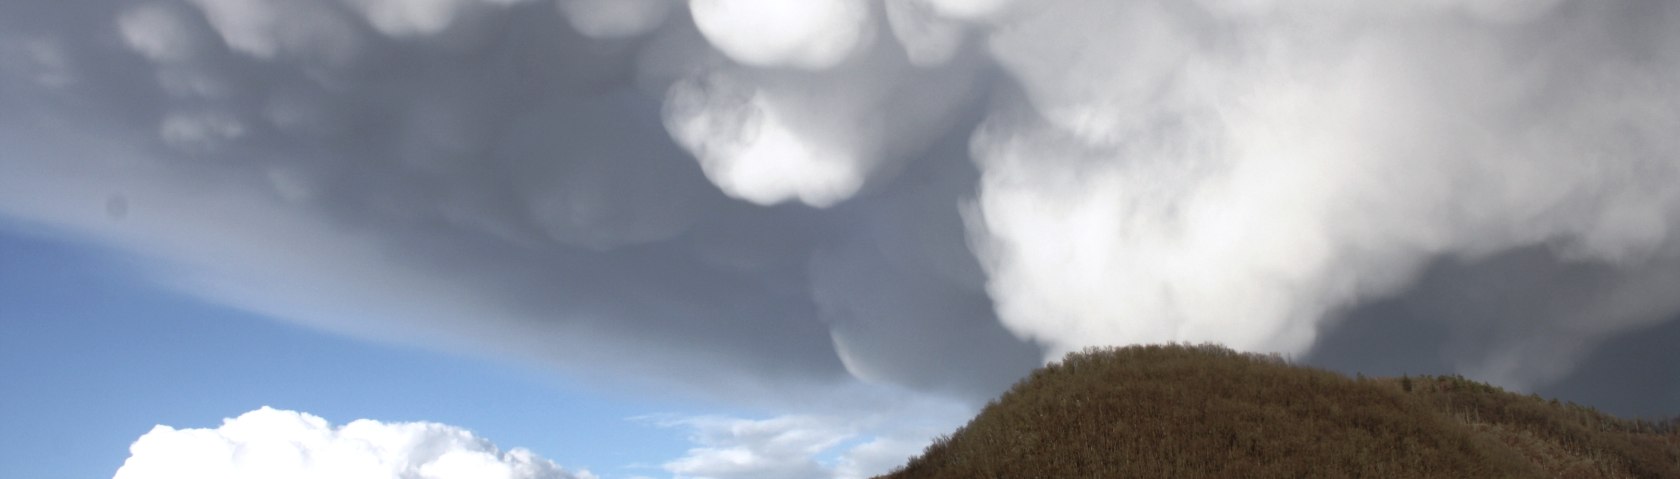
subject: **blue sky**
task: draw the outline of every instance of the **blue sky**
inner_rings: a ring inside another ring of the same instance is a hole
[[[526,447],[569,468],[587,468],[605,477],[660,473],[661,462],[681,456],[688,445],[684,431],[630,418],[658,414],[683,414],[706,402],[677,402],[649,396],[635,397],[582,388],[549,371],[520,364],[369,342],[319,332],[159,290],[146,281],[130,257],[14,223],[0,227],[0,386],[0,422],[8,425],[0,440],[0,476],[39,479],[107,477],[128,457],[128,445],[158,423],[183,428],[217,427],[222,420],[262,406],[308,411],[340,424],[359,417],[391,421],[434,421],[465,427],[506,447]]]

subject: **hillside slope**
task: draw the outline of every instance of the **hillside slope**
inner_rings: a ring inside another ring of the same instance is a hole
[[[1458,377],[1350,378],[1328,371],[1290,365],[1274,357],[1239,353],[1217,346],[1170,346],[1089,350],[1040,369],[987,406],[974,420],[886,477],[893,479],[952,478],[1126,477],[1530,477],[1680,478],[1680,435],[1673,420],[1662,423],[1621,420],[1584,407],[1520,395]]]

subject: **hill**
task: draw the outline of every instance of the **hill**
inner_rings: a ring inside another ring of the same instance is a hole
[[[1350,378],[1333,372],[1293,365],[1276,357],[1235,352],[1221,347],[1168,345],[1086,350],[1037,371],[983,409],[970,423],[929,446],[924,454],[884,477],[890,479],[1100,477],[1454,477],[1680,478],[1680,421],[1653,422],[1618,419],[1583,406],[1517,394],[1459,377]]]

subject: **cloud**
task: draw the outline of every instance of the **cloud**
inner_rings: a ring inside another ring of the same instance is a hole
[[[691,450],[683,457],[664,464],[665,469],[681,478],[773,478],[804,477],[813,478],[827,476],[825,468],[814,459],[817,454],[834,447],[855,434],[839,424],[810,417],[784,416],[765,420],[755,420],[709,417],[683,419],[678,424],[692,427],[696,434],[695,441],[701,446]]]
[[[1534,389],[1562,379],[1601,343],[1672,320],[1679,307],[1666,293],[1680,267],[1680,139],[1679,7],[1662,2],[1454,0],[1375,4],[1315,0],[1169,1],[827,0],[792,10],[776,2],[561,1],[159,0],[146,2],[18,0],[0,4],[0,216],[139,254],[157,283],[186,294],[341,333],[522,358],[601,382],[719,397],[783,413],[860,383],[982,402],[1043,360],[1086,345],[1218,340],[1243,349],[1305,354],[1319,349],[1348,312],[1382,301],[1438,305],[1395,320],[1425,324],[1437,318],[1476,342],[1420,344],[1454,370]]]
[[[694,0],[689,3],[695,24],[708,41],[729,57],[744,64],[759,66],[783,66],[811,69],[825,69],[838,64],[873,41],[875,35],[871,3],[852,0],[815,0],[794,4],[773,0]]]
[[[437,32],[392,35],[361,7],[322,0],[278,10],[271,1],[207,1],[92,4],[72,12],[45,2],[8,3],[9,19],[58,14],[66,29],[12,21],[7,33],[60,51],[88,85],[53,96],[7,86],[4,142],[3,214],[139,253],[157,264],[155,281],[188,294],[325,329],[370,338],[514,355],[603,381],[769,402],[793,402],[864,373],[874,380],[986,397],[1036,362],[1036,348],[1007,335],[992,317],[982,290],[983,273],[968,254],[958,203],[973,183],[938,170],[973,169],[962,154],[966,134],[955,126],[974,120],[981,64],[972,55],[929,66],[915,66],[892,42],[874,42],[825,74],[744,67],[711,50],[692,22],[676,14],[640,34],[608,35],[572,26],[594,6],[464,1]],[[893,283],[917,282],[915,290],[873,292],[892,305],[868,307],[875,319],[853,315],[845,285],[878,286],[830,266],[849,257],[894,274]],[[712,77],[741,90],[750,103],[726,89],[696,90],[693,109],[680,98]],[[896,178],[905,170],[942,178],[936,193]],[[912,237],[877,226],[869,236],[841,234],[878,221],[914,227]],[[114,46],[59,33],[79,29],[115,31]],[[839,207],[858,194],[887,194],[905,201],[859,200],[869,208]],[[937,170],[916,161],[937,144],[943,153]],[[809,159],[751,152],[785,147],[811,153]],[[129,205],[120,223],[103,213],[111,200]],[[4,73],[33,76],[38,65],[20,60]],[[905,332],[939,341],[931,348],[906,340]],[[708,134],[685,136],[674,124],[694,124]],[[904,111],[883,122],[875,112],[890,106]],[[835,341],[845,342],[852,358],[842,361]],[[778,204],[791,201],[831,207],[827,210]]]
[[[508,6],[525,0],[346,0],[346,4],[361,14],[381,33],[394,36],[431,35],[438,34],[451,26],[457,18],[480,6]]]
[[[829,415],[792,414],[760,419],[714,416],[649,418],[662,426],[688,429],[695,446],[684,455],[662,465],[678,479],[755,479],[806,478],[861,479],[885,473],[919,453],[935,435],[947,433],[966,419],[966,414],[949,414],[950,410],[923,402],[893,414],[871,414],[850,417]],[[921,415],[903,414],[912,411]]]
[[[881,44],[857,53],[856,57],[823,72],[755,68],[719,62],[693,67],[688,75],[673,82],[665,93],[664,120],[670,135],[696,158],[709,179],[730,196],[765,205],[795,200],[817,207],[829,207],[892,178],[899,169],[956,125],[978,93],[977,60],[971,57],[955,58],[956,52],[922,54],[954,57],[923,66],[896,44]],[[897,115],[881,116],[884,109],[894,109]]]
[[[263,60],[286,59],[322,63],[338,66],[347,64],[357,57],[366,39],[351,20],[325,1],[313,0],[283,3],[270,0],[192,0],[213,28],[232,51]]]
[[[1044,2],[989,39],[988,48],[1022,88],[1009,106],[995,110],[973,141],[982,176],[972,222],[1000,317],[1012,331],[1050,346],[1050,356],[1091,344],[1213,340],[1245,349],[1299,354],[1308,350],[1340,309],[1409,290],[1421,269],[1442,257],[1477,263],[1495,253],[1539,246],[1559,261],[1625,278],[1604,285],[1605,311],[1581,297],[1582,310],[1531,312],[1518,306],[1571,283],[1566,277],[1549,277],[1489,308],[1485,317],[1454,316],[1463,325],[1509,322],[1513,333],[1464,356],[1462,369],[1508,385],[1527,386],[1556,376],[1569,362],[1540,359],[1557,345],[1667,318],[1675,304],[1641,284],[1665,284],[1679,257],[1669,230],[1680,222],[1675,179],[1680,178],[1680,145],[1657,131],[1680,127],[1680,99],[1669,88],[1680,76],[1671,52],[1680,36],[1621,25],[1630,15],[1674,16],[1672,9],[1630,4],[1445,2],[1402,9],[1323,6],[1314,2],[1275,2],[1257,11],[1191,13],[1151,2]],[[1468,10],[1474,19],[1449,21]]]
[[[595,38],[617,38],[642,34],[657,28],[665,19],[676,2],[672,0],[558,0],[557,5],[561,12],[566,15],[570,25],[584,35]]]
[[[225,421],[216,429],[177,429],[161,424],[139,438],[131,447],[131,455],[116,473],[114,479],[267,478],[319,477],[334,478],[406,477],[432,479],[594,479],[588,471],[569,472],[523,448],[505,451],[464,429],[436,423],[383,423],[365,418],[335,428],[325,420],[311,414],[264,407]]]

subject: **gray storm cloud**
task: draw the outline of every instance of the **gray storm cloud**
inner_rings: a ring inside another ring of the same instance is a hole
[[[1506,384],[1533,388],[1564,378],[1598,343],[1672,319],[1680,309],[1680,240],[1680,61],[1680,7],[1669,2],[1556,0],[1288,1],[635,0],[175,0],[67,3],[29,0],[0,5],[0,127],[0,213],[156,259],[159,282],[211,299],[350,334],[501,351],[596,375],[634,375],[709,391],[761,391],[854,378],[984,398],[1045,358],[1090,345],[1213,340],[1246,350],[1309,354],[1350,309],[1401,297],[1479,341],[1476,347],[1431,344],[1458,370]]]

